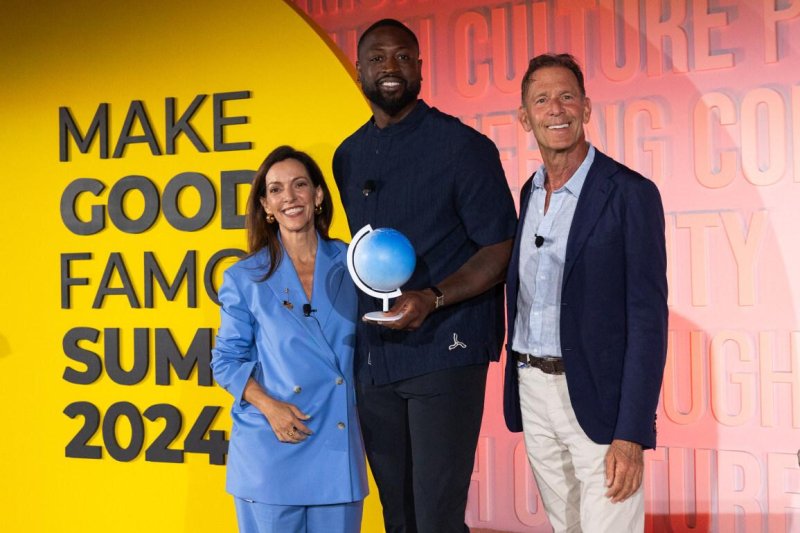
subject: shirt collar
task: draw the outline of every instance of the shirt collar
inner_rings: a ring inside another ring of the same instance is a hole
[[[370,130],[373,134],[386,135],[392,135],[404,132],[416,128],[424,119],[430,107],[422,99],[418,99],[415,106],[408,115],[403,118],[400,122],[382,128],[378,128],[373,115],[369,121]]]
[[[581,164],[568,181],[564,184],[564,188],[577,198],[579,196],[595,156],[595,148],[589,142],[589,149],[585,158]],[[536,188],[543,188],[546,174],[546,170],[543,163],[534,175],[533,183]]]

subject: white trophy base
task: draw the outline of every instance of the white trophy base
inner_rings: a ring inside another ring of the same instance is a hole
[[[383,312],[377,311],[366,313],[363,317],[363,320],[370,322],[392,322],[398,320],[404,316],[403,312],[391,315],[387,315]]]

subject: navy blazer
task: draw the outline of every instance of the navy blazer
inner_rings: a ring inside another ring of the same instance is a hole
[[[651,449],[656,443],[655,417],[665,363],[668,319],[664,215],[660,195],[654,183],[597,150],[579,198],[568,238],[564,268],[560,322],[562,354],[571,403],[581,428],[595,443],[608,444],[614,439],[633,441]],[[521,214],[507,277],[507,308],[508,318],[507,355],[511,352],[517,308],[520,240],[532,186],[532,177],[523,186],[520,200]],[[512,432],[522,431],[516,360],[507,356],[504,392],[504,413],[507,426]]]
[[[220,290],[221,320],[211,363],[216,381],[235,397],[231,414],[233,424],[227,464],[227,490],[235,496],[273,505],[320,505],[359,501],[368,493],[364,451],[357,414],[353,369],[357,302],[355,288],[346,268],[346,246],[341,242],[318,238],[318,243],[311,303],[314,309],[309,317],[304,314],[305,293],[292,263],[284,251],[283,259],[270,278],[260,282],[270,261],[266,248],[226,269]],[[278,441],[266,417],[254,406],[242,398],[245,385],[252,376],[271,397],[293,404],[311,417],[306,424],[314,433],[297,445]]]

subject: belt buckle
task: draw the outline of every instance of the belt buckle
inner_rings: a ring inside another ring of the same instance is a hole
[[[536,368],[549,375],[559,375],[563,374],[563,367],[559,368],[559,365],[563,364],[561,359],[559,358],[545,356],[539,357],[533,356],[529,354],[521,354],[525,356],[526,364],[531,367]]]
[[[542,358],[541,362],[543,366],[542,370],[549,374],[554,375],[559,375],[563,374],[563,365],[562,360],[556,358],[552,358],[546,359]]]

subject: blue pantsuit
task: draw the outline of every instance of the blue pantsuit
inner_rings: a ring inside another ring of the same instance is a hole
[[[219,294],[222,318],[213,352],[212,367],[215,378],[234,398],[231,414],[233,422],[227,466],[227,490],[237,498],[274,506],[324,506],[360,502],[368,493],[363,445],[356,411],[353,369],[357,293],[346,269],[346,246],[338,241],[326,240],[319,237],[311,302],[308,302],[294,267],[286,254],[272,276],[262,282],[269,258],[265,249],[242,260],[226,270]],[[242,398],[244,389],[249,378],[255,379],[271,398],[293,404],[311,417],[305,423],[314,434],[299,443],[280,443],[263,413]],[[304,313],[303,305],[308,303],[313,312]],[[332,531],[330,523],[322,530]]]

